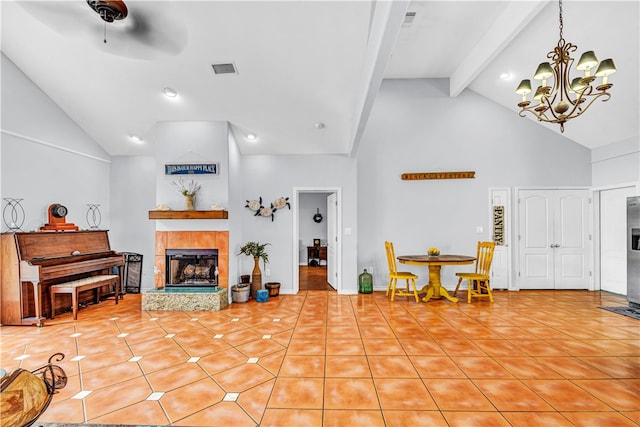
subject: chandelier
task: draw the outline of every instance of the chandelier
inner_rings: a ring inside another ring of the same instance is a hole
[[[524,118],[527,112],[534,114],[539,121],[560,124],[561,132],[564,132],[564,124],[569,120],[580,116],[599,98],[604,97],[601,101],[607,101],[612,96],[608,91],[613,85],[607,81],[608,76],[616,71],[615,66],[612,59],[605,59],[599,63],[593,51],[587,51],[582,54],[575,68],[580,71],[584,71],[584,76],[571,79],[569,75],[569,71],[574,62],[569,53],[577,51],[577,46],[564,40],[563,35],[563,25],[562,0],[559,0],[559,40],[557,46],[546,55],[553,63],[544,62],[539,65],[533,78],[541,81],[533,96],[533,103],[527,100],[527,96],[531,91],[531,81],[527,79],[521,81],[516,90],[517,94],[522,95],[522,101],[517,104],[521,109],[519,115]],[[601,84],[594,87],[592,84],[598,77],[602,78]],[[597,66],[595,75],[591,75],[591,70]],[[547,79],[552,79],[551,84],[547,84]]]

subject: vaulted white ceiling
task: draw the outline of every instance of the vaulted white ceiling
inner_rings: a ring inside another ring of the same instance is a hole
[[[521,79],[529,78],[558,42],[558,3],[554,1],[273,1],[157,1],[127,0],[129,17],[106,25],[107,44],[103,42],[105,25],[85,0],[53,1],[1,1],[2,51],[100,145],[112,155],[144,155],[153,153],[155,124],[164,121],[228,120],[242,154],[351,153],[357,145],[383,78],[449,78],[451,97],[469,89],[513,111],[514,120],[520,120],[514,90]],[[639,137],[639,1],[564,1],[564,39],[579,46],[576,55],[593,49],[601,60],[612,56],[619,71],[611,77],[613,97],[605,103],[596,102],[583,117],[566,123],[565,137],[590,148]],[[215,74],[211,65],[232,62],[238,71],[234,74]],[[161,93],[166,86],[177,90],[179,96],[170,100]],[[129,135],[137,135],[145,140],[141,145],[130,142]],[[512,76],[505,81],[498,76],[507,71]],[[246,139],[250,132],[258,136],[255,142]],[[557,124],[549,127],[559,133]],[[416,12],[412,19],[405,14]]]

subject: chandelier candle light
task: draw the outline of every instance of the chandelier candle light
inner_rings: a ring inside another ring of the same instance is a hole
[[[584,76],[570,79],[569,72],[574,60],[569,53],[577,51],[577,46],[565,41],[563,37],[563,27],[562,0],[559,0],[559,40],[557,46],[546,55],[553,63],[544,62],[539,65],[533,78],[542,81],[533,96],[534,104],[527,100],[527,95],[532,91],[530,79],[522,80],[515,93],[522,95],[522,100],[517,106],[521,108],[519,115],[524,118],[527,111],[535,115],[539,121],[560,124],[561,132],[564,132],[564,124],[569,120],[580,116],[591,106],[596,99],[603,97],[602,101],[606,101],[612,96],[608,91],[613,85],[607,81],[609,75],[615,73],[616,69],[612,59],[605,59],[598,65],[598,61],[593,51],[588,51],[582,54],[575,68],[580,71],[584,71]],[[594,88],[592,84],[598,77],[602,77],[602,83]],[[591,75],[591,70],[597,66],[595,75]],[[546,83],[549,78],[553,79],[550,86]]]

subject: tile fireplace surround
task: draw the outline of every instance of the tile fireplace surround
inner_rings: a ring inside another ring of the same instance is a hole
[[[155,238],[155,266],[159,272],[156,276],[155,281],[155,289],[163,288],[166,282],[165,271],[165,255],[166,249],[218,249],[218,286],[228,288],[228,255],[229,257],[228,231],[156,231]]]

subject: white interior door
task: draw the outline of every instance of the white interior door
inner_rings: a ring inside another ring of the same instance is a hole
[[[518,194],[518,207],[519,229],[518,238],[520,267],[519,272],[519,289],[554,289],[553,268],[552,227],[552,208],[553,190],[520,190]]]
[[[554,200],[554,273],[555,289],[589,289],[589,198],[587,190],[556,190]]]
[[[589,226],[588,191],[579,189],[565,190],[543,190],[520,190],[518,194],[518,208],[519,228],[518,232],[519,258],[519,289],[589,289]]]
[[[601,290],[612,292],[617,294],[626,295],[627,291],[626,236],[626,198],[636,195],[634,187],[627,187],[600,191],[600,284]]]
[[[332,193],[327,198],[327,281],[334,289],[336,288],[337,268],[336,246],[338,238],[337,233],[336,219],[337,217],[337,198],[336,193]]]

